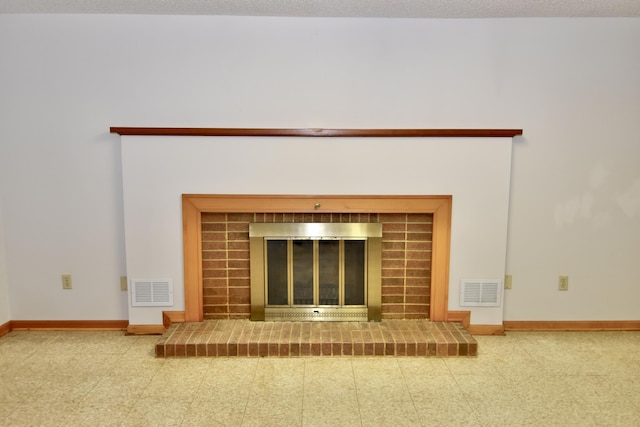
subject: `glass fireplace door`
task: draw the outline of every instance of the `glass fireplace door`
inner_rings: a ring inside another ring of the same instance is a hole
[[[382,227],[379,223],[249,223],[251,291],[251,319],[261,321],[381,321],[381,253]]]
[[[366,241],[362,239],[306,239],[274,240],[266,239],[266,284],[267,306],[313,307],[326,306],[364,306],[366,302]]]
[[[314,278],[315,274],[314,267],[314,242],[311,240],[296,240],[292,242],[292,256],[293,290],[293,305],[315,305],[314,290]]]
[[[340,263],[340,243],[336,240],[322,240],[318,242],[318,277],[319,305],[340,305],[340,278],[341,274]]]

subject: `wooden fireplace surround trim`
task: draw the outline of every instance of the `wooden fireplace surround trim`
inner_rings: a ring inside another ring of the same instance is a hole
[[[286,213],[429,213],[433,214],[432,255],[430,305],[430,319],[434,321],[448,321],[448,298],[452,195],[434,196],[386,196],[324,195],[320,196],[306,195],[222,195],[182,194],[183,227],[185,322],[200,322],[204,319],[203,307],[201,213],[244,213],[263,212]]]

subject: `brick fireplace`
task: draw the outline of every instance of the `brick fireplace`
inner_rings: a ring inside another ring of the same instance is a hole
[[[166,307],[141,307],[128,304],[130,329],[155,330],[162,326],[163,312],[175,321],[197,322],[205,318],[204,274],[210,274],[203,267],[202,219],[209,214],[421,214],[431,214],[433,218],[430,285],[428,300],[429,319],[436,322],[453,319],[448,310],[470,312],[471,324],[490,327],[502,325],[503,310],[502,306],[465,309],[458,303],[460,290],[456,284],[467,278],[500,278],[504,276],[508,217],[512,138],[522,130],[460,129],[326,130],[318,129],[111,128],[121,136],[126,273],[129,278],[161,278],[173,281],[174,304]],[[206,291],[207,304],[223,316],[247,315],[241,311],[246,302],[246,291],[228,286],[224,290]],[[408,293],[389,293],[385,301],[390,307],[408,299]],[[331,173],[318,180],[316,165],[331,165]],[[151,164],[157,173],[149,173]]]
[[[202,246],[203,315],[205,319],[245,319],[249,317],[250,306],[249,223],[382,223],[382,319],[429,319],[429,302],[433,214],[428,213],[234,213],[202,213]]]
[[[451,197],[447,196],[293,196],[183,195],[185,290],[185,320],[198,321],[205,319],[248,319],[250,311],[249,222],[380,222],[383,228],[382,251],[382,319],[420,319],[447,320],[448,273]]]

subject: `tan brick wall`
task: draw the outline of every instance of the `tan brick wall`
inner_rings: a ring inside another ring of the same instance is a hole
[[[252,213],[202,213],[203,283],[204,313],[205,319],[249,319],[250,311],[249,222],[380,222],[383,227],[382,252],[382,316],[386,319],[428,319],[430,292],[432,227],[432,214],[370,214]]]

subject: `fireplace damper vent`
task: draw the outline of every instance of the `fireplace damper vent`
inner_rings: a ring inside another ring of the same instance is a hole
[[[251,276],[251,320],[290,321],[294,320],[343,321],[358,321],[381,320],[381,250],[382,226],[378,223],[254,223],[249,225]]]

